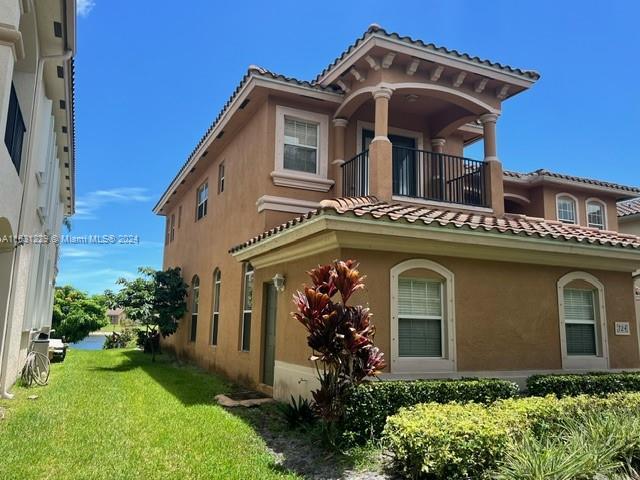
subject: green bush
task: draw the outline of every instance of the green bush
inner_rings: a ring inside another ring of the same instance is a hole
[[[530,395],[539,396],[544,396],[553,394],[559,397],[572,396],[583,394],[592,395],[604,395],[617,392],[640,392],[640,373],[625,372],[617,373],[595,373],[583,374],[541,375],[534,375],[527,380],[527,387]]]
[[[490,405],[481,405],[476,403],[443,405],[435,403],[422,404],[400,410],[398,414],[389,417],[382,437],[391,452],[400,471],[413,478],[427,477],[436,478],[486,478],[503,459],[509,456],[507,440],[525,442],[528,437],[543,440],[561,436],[571,422],[604,412],[632,418],[640,416],[640,393],[617,393],[607,397],[576,396],[559,399],[552,396],[500,400]],[[550,460],[550,465],[558,464]]]
[[[347,391],[342,422],[343,438],[348,445],[359,444],[379,437],[388,417],[398,412],[401,407],[408,407],[422,403],[434,402],[443,404],[451,402],[466,403],[470,402],[489,404],[497,400],[515,397],[518,392],[518,386],[512,382],[495,379],[464,379],[458,380],[385,381],[364,383]]]
[[[446,479],[482,478],[484,474],[497,466],[497,462],[506,450],[511,433],[511,425],[482,405],[471,403],[465,405],[452,403],[448,404],[428,403],[401,410],[399,414],[389,417],[384,430],[384,436],[394,455],[394,461],[404,475],[414,478],[425,476]]]

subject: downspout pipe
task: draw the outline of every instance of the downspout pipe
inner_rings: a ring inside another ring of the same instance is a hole
[[[9,288],[9,304],[7,310],[7,317],[4,323],[3,340],[0,352],[0,397],[4,399],[11,399],[15,396],[9,392],[6,384],[8,357],[8,353],[10,349],[10,339],[14,333],[15,325],[10,325],[10,314],[13,310],[14,288],[17,274],[16,263],[18,259],[18,245],[15,246],[13,253],[11,277]],[[38,115],[38,100],[41,90],[43,72],[45,63],[49,61],[61,61],[65,62],[71,59],[73,55],[73,51],[68,48],[61,54],[57,54],[42,56],[38,61],[32,101],[32,113],[29,124],[29,141],[27,144],[26,161],[26,170],[28,170],[32,160],[31,155],[35,140],[34,131]],[[25,176],[21,200],[20,211],[16,235],[18,238],[22,230],[24,207],[28,187],[27,176]],[[65,90],[68,96],[68,89],[66,86]]]

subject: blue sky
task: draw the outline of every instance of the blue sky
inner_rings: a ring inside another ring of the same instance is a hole
[[[161,267],[164,220],[150,212],[154,204],[252,63],[301,79],[311,79],[374,21],[392,31],[514,66],[538,70],[543,78],[529,91],[505,102],[498,132],[499,153],[505,168],[526,171],[543,168],[640,186],[640,160],[635,142],[640,135],[640,89],[635,85],[640,74],[638,28],[640,2],[477,1],[361,2],[214,2],[207,0],[189,0],[179,4],[162,0],[79,0],[78,51],[76,59],[77,213],[73,220],[72,235],[139,235],[139,245],[63,245],[58,285],[69,284],[94,293],[113,287],[116,277],[135,275],[138,265]],[[469,154],[480,159],[481,153],[476,146]]]

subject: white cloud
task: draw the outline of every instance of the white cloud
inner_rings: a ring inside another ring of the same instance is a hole
[[[147,189],[139,187],[124,187],[120,188],[115,188],[107,190],[97,190],[81,196],[76,201],[76,212],[74,216],[74,220],[92,219],[96,218],[95,212],[105,205],[113,203],[145,202],[151,200],[153,197],[147,193]]]
[[[76,7],[77,14],[80,16],[84,16],[88,15],[95,5],[95,0],[77,0]]]

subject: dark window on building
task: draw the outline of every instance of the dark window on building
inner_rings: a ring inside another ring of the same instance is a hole
[[[6,129],[5,132],[5,144],[16,170],[20,174],[21,159],[24,134],[26,130],[23,118],[19,104],[15,88],[12,84],[10,95]]]
[[[224,191],[225,181],[225,163],[221,162],[219,166],[218,179],[218,193],[222,193]]]
[[[170,242],[173,242],[175,237],[175,214],[172,214],[171,216],[170,231]]]
[[[241,332],[241,351],[250,351],[251,320],[252,316],[253,285],[254,271],[252,266],[248,262],[245,266],[243,278],[243,306]]]
[[[197,189],[197,202],[196,217],[196,221],[202,218],[207,215],[208,192],[208,184],[206,183]]]
[[[218,329],[220,313],[220,302],[221,280],[221,273],[219,269],[215,269],[214,274],[213,305],[212,312],[211,339],[211,345],[217,345],[218,335]]]

